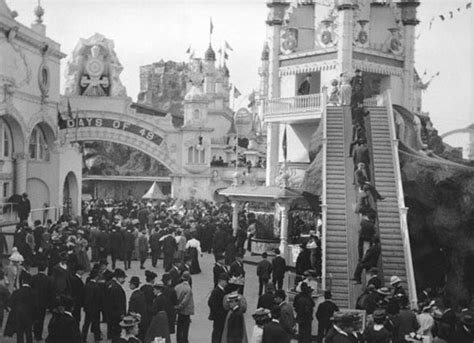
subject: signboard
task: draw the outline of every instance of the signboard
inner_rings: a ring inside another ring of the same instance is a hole
[[[124,121],[111,119],[101,118],[88,117],[86,118],[81,118],[71,119],[65,120],[59,123],[59,129],[71,129],[91,127],[100,128],[107,128],[114,129],[131,133],[139,136],[144,138],[157,145],[160,145],[163,139],[162,137],[158,135],[151,131],[137,125]]]

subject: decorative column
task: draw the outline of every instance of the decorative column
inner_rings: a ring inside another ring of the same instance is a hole
[[[414,111],[414,75],[415,53],[415,27],[419,22],[417,19],[417,8],[420,3],[416,0],[403,0],[397,3],[401,11],[401,15],[403,27],[403,31],[405,50],[403,76],[403,103],[406,108],[411,111]]]
[[[27,155],[24,153],[14,153],[15,167],[15,172],[14,176],[15,182],[15,188],[14,192],[17,194],[21,194],[27,191],[27,163],[28,165]]]
[[[232,222],[233,236],[236,237],[237,235],[238,227],[239,229],[238,223],[239,205],[240,204],[236,201],[232,201],[231,204],[233,210],[232,215]]]
[[[268,99],[272,99],[280,97],[279,58],[280,52],[280,41],[281,29],[286,9],[290,4],[281,0],[267,0],[267,6],[269,9],[268,20],[266,21],[267,29],[269,54],[268,69]],[[274,185],[278,170],[279,135],[279,123],[267,123],[267,137],[266,186]]]
[[[339,37],[337,53],[337,69],[339,74],[343,72],[352,72],[353,39],[354,35],[353,31],[354,29],[354,11],[356,7],[352,0],[340,0],[336,2],[338,11],[338,33]]]
[[[279,249],[282,255],[281,256],[285,258],[286,261],[288,258],[288,209],[287,204],[280,204],[281,215],[280,232],[280,244]]]

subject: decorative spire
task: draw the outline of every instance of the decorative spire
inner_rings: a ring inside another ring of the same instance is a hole
[[[44,9],[41,6],[40,0],[38,0],[38,6],[35,8],[34,13],[36,17],[36,22],[37,24],[41,24],[43,23],[43,19],[42,18],[45,13]]]
[[[223,68],[223,72],[224,76],[228,78],[230,77],[230,73],[228,67],[227,67],[225,62],[224,61]]]
[[[208,61],[216,61],[216,56],[215,52],[212,47],[211,43],[210,43],[208,48],[206,52],[205,53],[205,60]]]

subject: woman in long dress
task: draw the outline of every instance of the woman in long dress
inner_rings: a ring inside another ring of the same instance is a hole
[[[88,241],[84,238],[84,231],[82,230],[78,230],[77,232],[77,236],[75,248],[75,253],[77,257],[78,263],[83,267],[85,272],[90,272],[91,268],[90,262],[89,258],[87,254],[88,245]]]
[[[196,274],[201,273],[201,271],[199,263],[198,256],[203,254],[202,253],[201,248],[200,241],[196,239],[194,234],[193,234],[191,239],[186,243],[186,250],[188,254],[191,258],[190,274]]]

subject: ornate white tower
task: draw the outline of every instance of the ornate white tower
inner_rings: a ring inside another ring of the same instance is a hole
[[[204,92],[209,95],[216,94],[216,68],[215,70],[216,55],[210,43],[206,53],[205,51],[204,70],[205,74],[204,81]]]
[[[342,0],[337,3],[338,17],[338,30],[339,40],[337,50],[337,69],[339,73],[346,72],[352,72],[353,45],[354,29],[354,11],[356,7],[353,2],[353,0]]]
[[[403,94],[404,106],[411,111],[415,111],[414,97],[415,61],[415,30],[416,26],[419,22],[417,19],[417,8],[420,3],[416,0],[403,0],[397,4],[401,10],[401,16],[403,27],[403,34],[405,42],[404,67],[403,70]]]

